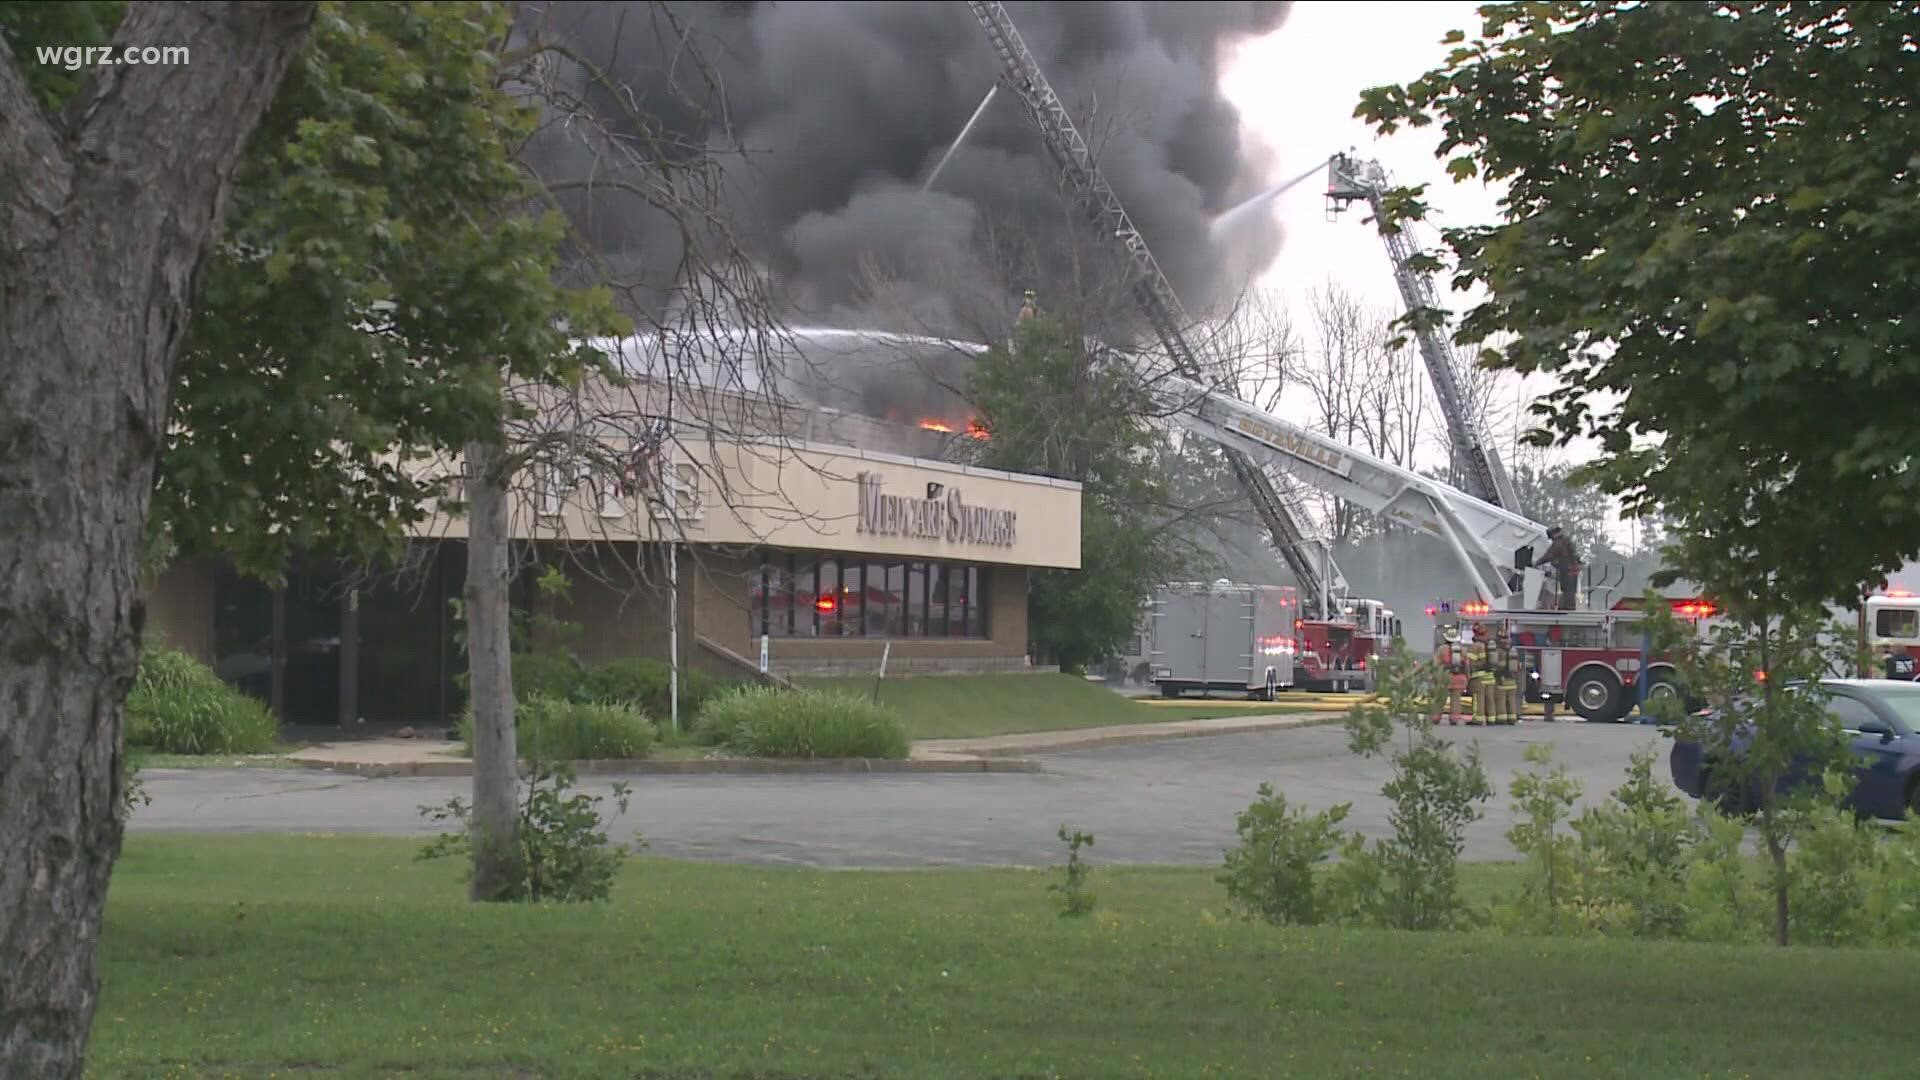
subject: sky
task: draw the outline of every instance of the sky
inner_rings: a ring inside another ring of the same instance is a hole
[[[1474,180],[1458,184],[1445,175],[1437,128],[1405,129],[1383,138],[1352,114],[1364,89],[1391,83],[1406,83],[1441,65],[1450,47],[1441,43],[1448,30],[1478,30],[1475,2],[1346,2],[1342,0],[1301,0],[1275,33],[1239,44],[1223,67],[1222,91],[1240,112],[1243,138],[1261,146],[1270,157],[1268,173],[1275,184],[1293,177],[1338,151],[1381,162],[1395,183],[1426,183],[1435,226],[1493,223],[1499,219],[1500,188]],[[1310,334],[1307,292],[1333,282],[1368,303],[1398,315],[1404,312],[1384,247],[1357,207],[1327,221],[1324,177],[1294,186],[1268,206],[1286,232],[1277,262],[1255,285],[1281,294],[1292,311],[1295,328]],[[1539,375],[1521,384],[1509,374],[1515,398],[1506,411],[1519,416],[1525,403],[1555,384]],[[1556,463],[1589,460],[1597,449],[1590,444],[1577,444],[1551,454]],[[1476,297],[1455,291],[1439,282],[1456,316],[1474,303]],[[1497,446],[1510,444],[1516,432],[1490,432]],[[1282,411],[1296,412],[1302,400],[1283,397]],[[1630,527],[1616,523],[1617,539],[1631,543]],[[1434,446],[1426,463],[1439,464],[1442,453]],[[1437,233],[1427,229],[1423,242],[1438,243]]]

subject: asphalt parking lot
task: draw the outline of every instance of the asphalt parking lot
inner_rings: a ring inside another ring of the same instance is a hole
[[[1046,772],[1032,774],[635,776],[631,812],[615,827],[614,836],[643,835],[652,854],[698,859],[821,866],[1048,865],[1064,859],[1055,831],[1063,823],[1095,834],[1097,860],[1105,863],[1212,864],[1234,839],[1234,816],[1250,802],[1262,781],[1316,810],[1340,801],[1354,804],[1348,825],[1374,836],[1389,835],[1388,804],[1378,790],[1390,774],[1386,762],[1352,756],[1338,725],[1117,746],[1039,756]],[[432,833],[418,808],[470,790],[468,778],[366,778],[300,769],[149,770],[142,774],[153,803],[135,810],[132,830],[202,831]],[[1633,749],[1653,743],[1661,749],[1656,775],[1665,780],[1665,741],[1652,727],[1565,722],[1500,728],[1442,728],[1449,738],[1478,742],[1498,793],[1468,834],[1465,857],[1482,861],[1514,857],[1503,835],[1513,820],[1507,788],[1529,744],[1549,742],[1592,800],[1604,799],[1622,780]],[[605,792],[617,777],[584,778],[583,789]]]

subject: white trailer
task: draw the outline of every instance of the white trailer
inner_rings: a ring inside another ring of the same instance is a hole
[[[1164,585],[1157,591],[1151,605],[1147,646],[1153,681],[1164,697],[1176,697],[1189,690],[1235,692],[1270,701],[1294,683],[1295,623],[1299,616],[1298,593],[1294,587],[1235,584],[1224,579],[1211,583],[1179,583]]]

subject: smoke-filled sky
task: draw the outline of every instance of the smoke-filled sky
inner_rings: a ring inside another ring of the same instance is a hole
[[[1018,101],[1003,91],[927,193],[920,186],[1000,74],[994,51],[965,4],[923,0],[826,0],[802,3],[708,3],[675,5],[723,90],[731,137],[749,157],[728,163],[728,213],[791,303],[791,322],[891,323],[890,330],[958,332],[1000,299],[1017,307],[1017,286],[1059,287],[1073,244],[1089,245],[1087,225],[1063,211],[1058,175]],[[1280,244],[1280,224],[1268,215],[1216,243],[1205,227],[1215,215],[1269,182],[1266,154],[1243,145],[1239,117],[1219,91],[1220,60],[1232,43],[1276,29],[1290,5],[1270,2],[1162,3],[1017,2],[1006,5],[1022,35],[1100,156],[1103,168],[1189,309],[1204,309],[1270,266]],[[665,56],[654,3],[632,2],[556,5],[547,13],[552,29],[623,83],[687,137],[726,142],[718,117],[668,105]],[[643,214],[617,212],[611,201],[594,209],[591,233],[625,265],[657,271],[671,238]],[[672,69],[683,89],[696,79],[685,62]]]

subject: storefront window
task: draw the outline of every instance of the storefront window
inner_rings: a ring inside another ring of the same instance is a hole
[[[914,562],[907,564],[906,628],[904,636],[912,638],[927,637],[927,572],[925,563]]]
[[[840,637],[841,605],[843,600],[838,561],[828,558],[818,563],[818,574],[813,606],[815,615],[816,637]]]
[[[758,574],[749,579],[749,629],[753,635],[767,634],[775,637],[986,638],[990,630],[985,604],[987,573],[984,567],[933,562],[851,561],[832,555],[818,556],[795,552],[772,552],[764,555]]]
[[[816,597],[817,565],[811,560],[802,560],[793,564],[791,576],[793,583],[791,611],[791,623],[787,633],[796,637],[817,637],[816,614],[814,607]]]

